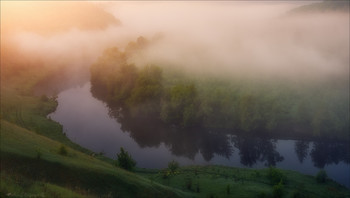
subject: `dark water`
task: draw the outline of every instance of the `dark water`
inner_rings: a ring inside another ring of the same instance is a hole
[[[312,141],[271,139],[260,137],[230,135],[223,132],[191,129],[186,131],[163,127],[158,124],[148,120],[135,120],[131,121],[122,116],[115,118],[106,104],[93,97],[90,91],[90,82],[80,87],[71,88],[61,92],[58,96],[58,106],[57,111],[49,115],[52,119],[62,124],[67,137],[84,147],[97,153],[102,152],[109,157],[115,159],[120,147],[124,147],[137,162],[137,167],[150,168],[165,168],[170,160],[177,160],[181,165],[202,164],[200,165],[218,164],[227,166],[261,168],[271,165],[284,169],[293,170],[306,174],[315,175],[321,168],[325,169],[330,178],[350,188],[349,144],[322,140]]]

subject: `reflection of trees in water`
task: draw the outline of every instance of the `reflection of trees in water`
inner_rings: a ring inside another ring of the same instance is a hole
[[[110,116],[116,119],[121,125],[121,130],[124,132],[129,132],[131,137],[142,147],[158,147],[163,142],[175,156],[184,156],[193,159],[198,152],[200,152],[205,160],[209,161],[213,158],[215,154],[228,158],[233,154],[233,149],[226,134],[222,133],[213,133],[205,129],[195,128],[187,128],[185,129],[169,127],[164,124],[153,115],[131,115],[128,111],[124,111],[119,104],[112,103],[106,96],[106,91],[96,83],[91,86],[92,95],[96,98],[106,103],[109,108],[109,112]]]
[[[121,125],[122,131],[129,132],[131,137],[142,147],[158,147],[163,142],[175,156],[184,156],[193,159],[198,152],[200,152],[205,160],[209,161],[213,158],[215,154],[228,158],[232,155],[233,149],[226,135],[222,133],[211,133],[204,129],[193,128],[187,129],[181,129],[169,127],[164,124],[152,116],[132,116],[126,112],[114,110],[110,110],[110,115],[115,118]]]
[[[246,166],[251,166],[255,164],[259,161],[264,162],[265,166],[275,166],[277,162],[283,161],[284,159],[276,150],[276,141],[268,139],[256,137],[246,136],[247,137],[241,136],[237,136],[233,138],[234,145],[240,150],[239,155],[240,155],[241,163]]]
[[[307,157],[309,148],[309,143],[308,141],[298,140],[296,141],[295,142],[295,151],[300,162],[301,163],[303,163],[303,160]]]
[[[314,142],[313,147],[310,154],[315,167],[322,168],[326,165],[328,165],[333,163],[337,164],[342,161],[349,164],[350,163],[350,159],[349,144],[329,141],[320,141],[318,142]]]
[[[140,147],[159,147],[163,142],[175,156],[184,156],[193,159],[199,151],[205,160],[209,161],[213,158],[215,154],[229,158],[235,149],[230,145],[232,141],[235,147],[239,149],[240,160],[243,165],[248,166],[252,166],[259,161],[264,163],[267,166],[275,166],[277,162],[282,162],[285,158],[276,151],[276,141],[266,138],[250,136],[228,136],[227,133],[213,132],[207,129],[200,128],[182,129],[170,127],[165,125],[154,116],[150,115],[131,115],[127,112],[123,111],[120,105],[111,103],[106,96],[106,92],[96,84],[92,86],[91,91],[94,97],[102,101],[107,103],[110,111],[109,113],[111,117],[114,117],[121,126],[122,131],[129,132],[131,137],[138,143]],[[349,163],[350,155],[348,143],[330,142],[324,142],[320,141],[314,143],[310,153],[312,161],[316,167],[323,168],[325,165],[342,161]],[[310,143],[307,141],[300,140],[295,142],[294,149],[300,162],[302,162],[308,155]]]
[[[215,153],[221,156],[228,158],[232,155],[233,151],[234,151],[231,145],[228,136],[225,134],[219,133],[211,133],[207,132],[203,134],[204,138],[200,139],[200,150],[205,160],[208,161],[212,159]]]

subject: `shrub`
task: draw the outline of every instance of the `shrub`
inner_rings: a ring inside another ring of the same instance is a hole
[[[169,171],[165,170],[164,170],[160,173],[162,173],[162,177],[163,179],[167,179],[169,177],[170,173]]]
[[[168,167],[171,173],[174,173],[179,167],[179,166],[178,162],[177,162],[173,160],[174,161],[172,161],[168,163]]]
[[[277,169],[273,167],[270,167],[268,171],[268,177],[272,185],[275,185],[279,183],[279,182],[283,182],[281,183],[284,184],[286,180],[286,176],[285,175],[284,176],[282,172]]]
[[[135,167],[136,163],[128,153],[128,152],[123,149],[123,147],[120,148],[120,152],[121,153],[117,154],[117,161],[116,165],[117,165],[122,168],[126,170],[131,170]]]
[[[281,198],[283,195],[284,191],[284,187],[282,183],[282,181],[279,182],[279,183],[273,186],[273,197],[276,198]]]
[[[316,179],[318,183],[325,183],[327,178],[327,173],[326,175],[325,169],[324,171],[323,169],[319,171],[316,176]]]
[[[68,153],[68,152],[65,146],[63,145],[61,145],[58,152],[60,155],[66,156]]]

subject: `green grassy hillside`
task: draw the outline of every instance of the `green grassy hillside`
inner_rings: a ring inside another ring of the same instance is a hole
[[[94,157],[68,147],[66,147],[67,155],[63,155],[58,152],[62,144],[58,142],[2,120],[1,123],[1,191],[3,196],[9,193],[19,196],[26,193],[37,194],[43,194],[46,196],[56,195],[59,197],[80,195],[87,196],[138,197],[181,197],[186,195],[174,189],[169,188],[151,181],[147,179],[116,167],[109,163],[99,160]]]
[[[180,168],[173,174],[168,170],[159,171],[145,171],[138,173],[141,175],[157,182],[174,188],[181,189],[186,192],[192,192],[198,197],[238,197],[242,198],[263,197],[280,197],[275,195],[274,188],[276,188],[276,181],[272,181],[270,174],[271,172],[280,174],[284,184],[283,183],[282,197],[306,197],[310,198],[331,197],[349,197],[350,195],[349,190],[330,180],[323,184],[319,184],[315,178],[316,177],[303,175],[294,171],[280,170],[281,169],[269,168],[260,170],[248,169],[220,166],[192,166]]]
[[[233,196],[244,197],[274,197],[274,185],[269,177],[269,169],[259,170],[232,168],[220,166],[203,166],[183,167],[172,173],[168,170],[153,170],[137,169],[136,174],[122,170],[109,163],[66,146],[67,155],[62,155],[59,151],[62,143],[22,128],[6,121],[1,120],[1,190],[2,196],[22,196],[27,195],[53,197],[95,197],[99,196],[112,197],[229,197]],[[314,176],[307,176],[291,171],[275,170],[283,174],[286,182],[283,186],[284,197],[289,197],[299,194],[305,197],[350,197],[350,191],[329,179],[325,184],[318,184]]]

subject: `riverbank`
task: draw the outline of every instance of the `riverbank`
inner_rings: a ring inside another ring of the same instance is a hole
[[[273,197],[275,184],[271,183],[269,175],[269,169],[258,170],[219,166],[198,166],[182,167],[172,172],[167,169],[162,170],[136,169],[134,173],[122,170],[107,162],[102,161],[90,155],[75,150],[66,146],[67,154],[62,156],[59,151],[62,143],[58,142],[24,129],[5,121],[1,121],[2,130],[1,145],[1,191],[4,197],[11,195],[38,195],[64,197],[95,197],[103,195],[113,197],[117,195],[124,197],[147,197],[151,195],[155,197],[227,197],[231,196],[246,197]],[[305,197],[350,197],[350,191],[333,181],[329,180],[322,184],[318,183],[314,176],[308,176],[292,171],[274,169],[282,174],[286,182],[283,186],[283,197],[288,197],[299,194]]]
[[[96,197],[100,196],[111,197],[224,197],[232,196],[245,197],[272,197],[275,184],[271,184],[266,174],[267,169],[260,170],[233,168],[218,166],[204,166],[182,167],[173,174],[166,170],[137,169],[134,173],[125,171],[113,165],[113,160],[94,153],[70,141],[62,131],[62,126],[46,117],[47,114],[55,110],[57,103],[54,98],[38,97],[28,93],[24,94],[15,89],[15,84],[9,87],[2,87],[1,93],[1,197],[21,196],[68,197]],[[286,176],[288,181],[284,186],[283,196],[288,197],[299,191],[308,197],[350,197],[349,190],[330,180],[323,184],[318,184],[314,176],[307,176],[294,172],[279,170]],[[67,151],[61,153],[62,148]]]

